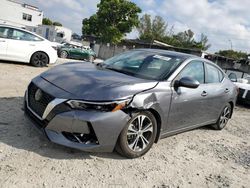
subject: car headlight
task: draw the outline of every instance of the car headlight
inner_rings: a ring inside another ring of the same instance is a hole
[[[128,104],[130,103],[131,99],[126,99],[126,100],[110,102],[93,102],[77,100],[70,100],[66,102],[72,109],[85,110],[96,110],[106,112],[114,112],[118,110],[121,110],[127,107]]]

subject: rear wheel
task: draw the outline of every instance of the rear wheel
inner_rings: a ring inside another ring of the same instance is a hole
[[[144,111],[137,114],[130,120],[122,131],[118,139],[118,141],[116,147],[116,151],[122,155],[129,158],[134,158],[139,157],[147,153],[152,146],[156,137],[157,127],[157,125],[155,117],[149,112]]]
[[[65,58],[65,60],[68,56],[68,53],[66,51],[62,51],[61,50],[60,55],[61,58]]]
[[[49,64],[49,59],[47,55],[48,54],[46,54],[43,52],[37,52],[33,54],[31,58],[31,64],[36,67],[42,67],[47,66],[48,62]]]
[[[228,122],[229,118],[230,119],[232,111],[231,105],[228,103],[223,109],[218,120],[217,120],[216,124],[212,125],[213,128],[217,130],[221,130],[225,127]]]

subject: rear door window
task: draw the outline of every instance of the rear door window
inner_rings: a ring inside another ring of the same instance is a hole
[[[14,29],[13,28],[12,33],[11,39],[17,40],[30,41],[39,41],[43,40],[41,38],[34,35],[30,33],[23,31]]]
[[[205,63],[206,69],[206,75],[205,82],[208,83],[220,83],[222,81],[223,77],[223,76],[220,70],[214,66],[207,63]]]

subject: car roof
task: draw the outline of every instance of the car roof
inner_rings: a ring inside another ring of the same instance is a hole
[[[0,24],[0,26],[5,27],[7,27],[17,29],[25,30],[25,28],[14,26],[6,24]]]
[[[166,50],[160,49],[143,48],[138,48],[140,49],[136,49],[134,50],[140,51],[151,52],[156,53],[160,53],[166,55],[176,56],[182,58],[182,59],[195,58],[201,58],[195,55],[183,53],[179,52]]]

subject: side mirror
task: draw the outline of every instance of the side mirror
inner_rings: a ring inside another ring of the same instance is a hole
[[[233,82],[237,82],[237,77],[235,73],[230,73],[228,76],[229,79]]]
[[[190,77],[184,77],[179,80],[176,80],[174,83],[174,87],[176,88],[180,87],[193,88],[193,89],[197,88],[200,84],[197,80]]]

